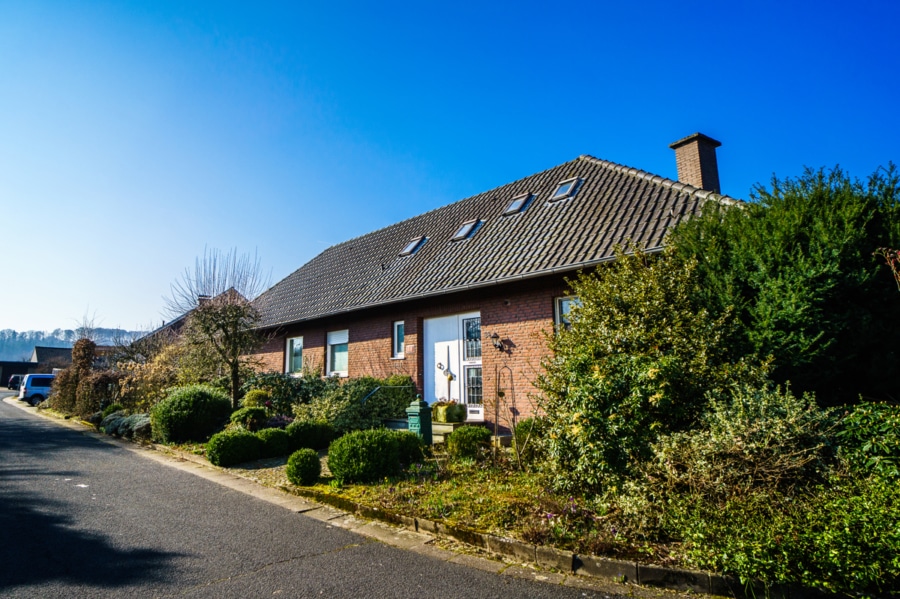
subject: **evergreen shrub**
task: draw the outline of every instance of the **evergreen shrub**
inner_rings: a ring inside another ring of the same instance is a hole
[[[451,458],[456,459],[472,459],[477,460],[484,457],[487,453],[490,447],[491,433],[489,429],[481,426],[475,426],[465,425],[455,430],[447,437],[446,442],[447,451]]]
[[[328,456],[329,468],[336,479],[343,482],[369,482],[395,475],[401,470],[398,440],[394,432],[383,428],[350,432],[334,441],[329,447]]]
[[[259,459],[263,443],[257,435],[242,429],[234,429],[218,433],[212,436],[206,446],[206,454],[208,459],[213,465],[226,467],[241,463]]]
[[[262,441],[261,457],[278,457],[290,454],[290,436],[285,430],[276,428],[268,428],[259,431],[256,436]]]
[[[307,486],[314,484],[318,479],[321,473],[321,463],[318,455],[315,450],[308,448],[304,448],[298,450],[291,455],[288,460],[286,470],[286,474],[289,481],[294,485]]]
[[[267,420],[267,410],[263,407],[244,407],[233,412],[230,417],[231,424],[238,424],[251,431],[256,431],[262,428]]]
[[[295,451],[302,448],[308,448],[316,450],[326,449],[337,436],[333,426],[327,422],[323,421],[314,421],[316,422],[296,420],[289,425],[285,429],[289,436],[290,440],[290,448]]]
[[[261,389],[250,389],[244,396],[242,400],[242,406],[246,408],[249,407],[266,407],[267,402],[271,402],[271,395],[268,391]]]
[[[222,391],[206,385],[192,385],[173,389],[164,400],[152,407],[150,414],[154,438],[165,443],[174,443],[190,441],[202,441],[221,428],[231,414],[231,403],[229,397]]]
[[[104,419],[112,413],[125,410],[125,408],[122,404],[118,403],[113,403],[105,408],[102,412],[102,417]]]
[[[425,447],[423,441],[417,434],[407,430],[400,430],[398,431],[392,431],[398,446],[398,453],[401,466],[406,467],[416,463],[421,463],[425,457]]]

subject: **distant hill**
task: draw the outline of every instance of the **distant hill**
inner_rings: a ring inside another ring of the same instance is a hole
[[[57,329],[53,331],[29,331],[19,332],[9,329],[0,330],[0,360],[11,361],[29,360],[35,346],[54,347],[71,347],[80,336],[76,330],[64,329]],[[89,337],[99,345],[113,345],[117,342],[128,341],[143,334],[142,332],[105,328],[95,328]]]

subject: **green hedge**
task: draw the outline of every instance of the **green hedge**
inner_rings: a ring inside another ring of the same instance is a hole
[[[222,391],[206,385],[193,385],[173,389],[164,400],[152,407],[150,415],[154,438],[164,443],[195,441],[202,441],[221,428],[231,414],[231,403],[229,397]]]
[[[290,439],[289,446],[292,451],[304,448],[308,448],[318,450],[327,448],[337,435],[332,425],[327,422],[294,421],[285,429],[288,434]]]
[[[269,428],[258,431],[257,436],[262,443],[261,453],[262,457],[276,457],[290,454],[290,439],[289,435],[285,430],[276,428]]]
[[[467,425],[458,428],[447,437],[446,441],[447,451],[451,458],[456,459],[479,459],[485,455],[490,446],[491,432],[486,428],[479,426],[471,426]]]
[[[256,431],[264,426],[268,418],[266,409],[263,407],[244,407],[232,413],[229,420],[234,424],[238,424],[251,431]]]
[[[401,468],[398,436],[387,428],[351,432],[334,441],[329,448],[328,455],[329,468],[336,479],[343,482],[369,482],[398,474]]]
[[[258,459],[261,454],[263,443],[257,435],[248,431],[237,429],[215,434],[208,442],[206,448],[206,454],[209,461],[215,465],[225,467]]]

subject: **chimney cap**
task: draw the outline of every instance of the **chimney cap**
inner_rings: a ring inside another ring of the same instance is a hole
[[[702,133],[696,132],[696,133],[689,135],[670,144],[669,147],[674,150],[680,147],[693,142],[705,142],[714,148],[721,147],[722,143]]]

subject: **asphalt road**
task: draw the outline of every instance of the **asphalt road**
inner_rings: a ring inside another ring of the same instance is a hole
[[[0,401],[0,597],[244,597],[505,597],[610,597],[606,593],[544,583],[472,568],[393,547],[218,484],[61,425]]]

